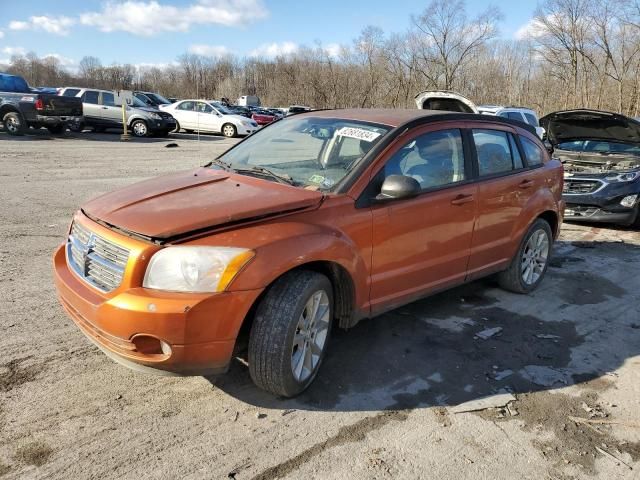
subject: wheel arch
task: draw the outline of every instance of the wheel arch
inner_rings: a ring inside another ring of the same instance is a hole
[[[4,116],[8,113],[14,112],[20,114],[20,112],[18,108],[13,105],[9,104],[3,104],[5,105],[0,105],[0,122]]]

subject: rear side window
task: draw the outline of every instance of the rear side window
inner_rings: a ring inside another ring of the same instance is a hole
[[[522,168],[522,161],[519,152],[511,135],[506,132],[494,130],[474,129],[472,133],[477,153],[479,172],[480,176],[489,176],[508,172],[515,169]]]
[[[67,89],[63,92],[63,96],[66,97],[75,97],[80,91],[80,89]]]
[[[113,93],[109,93],[103,92],[102,95],[102,104],[106,106],[115,106],[114,98],[114,94]]]
[[[30,93],[30,90],[25,80],[20,77],[15,76],[11,75],[0,75],[0,91],[20,93]]]
[[[525,117],[527,121],[527,123],[535,127],[539,127],[539,123],[535,116],[533,114],[524,112],[523,114]]]
[[[83,94],[82,99],[84,103],[92,104],[96,104],[96,106],[99,102],[98,103],[99,92],[95,91],[87,91]]]
[[[541,148],[536,144],[530,140],[526,138],[521,136],[520,139],[528,165],[533,166],[542,165],[544,157],[544,154]]]
[[[194,109],[194,102],[184,102],[179,105],[178,105],[177,109],[182,110],[189,111],[193,111]]]

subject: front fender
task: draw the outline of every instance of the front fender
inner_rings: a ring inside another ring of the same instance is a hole
[[[286,272],[313,262],[329,262],[341,266],[352,278],[354,289],[354,308],[362,308],[368,301],[368,282],[367,267],[358,247],[348,237],[338,230],[322,226],[293,222],[284,222],[269,225],[268,232],[261,228],[251,229],[243,234],[253,235],[259,245],[254,248],[256,255],[252,260],[238,275],[229,287],[229,291],[264,289]],[[268,235],[268,240],[264,241],[265,235]]]

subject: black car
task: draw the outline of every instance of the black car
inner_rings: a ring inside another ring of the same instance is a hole
[[[640,225],[640,122],[620,114],[591,110],[572,110],[552,113],[542,118],[539,123],[546,129],[547,137],[553,149],[553,156],[564,164],[565,176],[563,195],[566,202],[565,220],[603,222],[624,225]]]
[[[235,114],[243,116],[248,118],[252,118],[252,111],[248,108],[241,106],[234,105],[230,105],[226,107]]]

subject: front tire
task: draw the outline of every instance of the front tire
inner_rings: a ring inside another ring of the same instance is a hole
[[[258,306],[250,334],[248,356],[249,370],[252,379],[257,386],[273,394],[284,397],[293,397],[304,391],[314,381],[326,352],[333,319],[333,293],[332,284],[326,276],[312,271],[301,270],[286,274],[272,285]]]
[[[25,121],[21,114],[17,112],[8,112],[3,118],[4,129],[6,130],[9,135],[15,136],[19,136],[24,135],[27,128]]]
[[[549,263],[553,238],[551,228],[548,222],[538,217],[529,228],[524,236],[520,246],[508,269],[498,274],[498,282],[502,288],[515,293],[530,293],[539,286],[547,270]]]
[[[223,135],[228,138],[234,138],[237,134],[237,129],[234,124],[227,123],[223,125],[222,130]]]
[[[148,127],[145,121],[141,120],[135,120],[131,125],[131,130],[133,135],[138,138],[147,137],[149,133]]]

